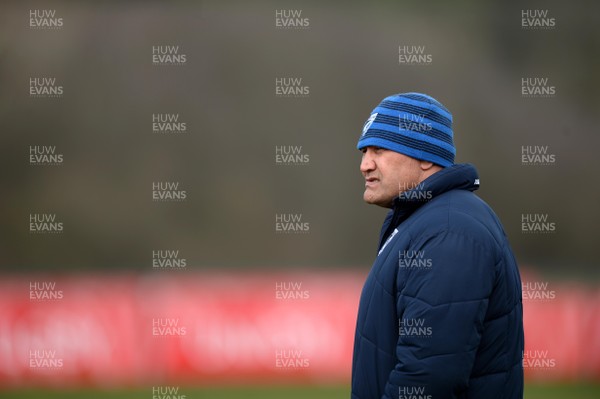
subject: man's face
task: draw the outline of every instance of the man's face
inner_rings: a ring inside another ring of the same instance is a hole
[[[364,200],[368,203],[390,208],[395,197],[399,196],[401,192],[414,188],[422,179],[421,161],[396,152],[378,147],[369,146],[362,149],[363,154],[360,166],[360,170],[365,179],[365,190],[363,196]]]

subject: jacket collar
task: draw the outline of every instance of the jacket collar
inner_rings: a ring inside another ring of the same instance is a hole
[[[452,190],[463,190],[474,191],[479,188],[479,177],[476,169],[472,164],[467,163],[463,164],[456,164],[445,168],[427,178],[414,188],[403,193],[393,200],[393,208],[388,214],[384,223],[380,237],[380,248],[394,229],[420,207],[439,195]]]

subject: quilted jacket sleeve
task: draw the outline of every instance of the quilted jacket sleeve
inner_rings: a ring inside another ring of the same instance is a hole
[[[398,341],[396,350],[397,364],[390,374],[386,385],[384,398],[397,399],[416,397],[440,399],[461,397],[461,392],[466,389],[483,328],[483,323],[495,278],[494,247],[472,234],[463,234],[447,231],[415,241],[410,249],[399,251],[394,260],[398,262],[397,286]]]

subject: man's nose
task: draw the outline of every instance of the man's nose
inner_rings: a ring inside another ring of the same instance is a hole
[[[375,169],[375,163],[370,152],[368,148],[363,154],[360,165],[360,170],[362,173],[366,173]]]

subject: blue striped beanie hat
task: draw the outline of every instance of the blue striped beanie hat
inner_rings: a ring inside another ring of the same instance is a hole
[[[453,142],[452,115],[442,104],[430,96],[419,93],[403,93],[393,95],[386,98],[374,109],[365,124],[357,146],[358,150],[370,146],[374,146],[392,150],[417,159],[431,162],[444,167],[453,165],[456,151]]]

